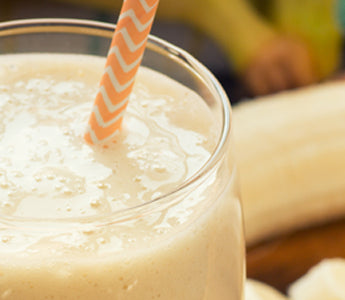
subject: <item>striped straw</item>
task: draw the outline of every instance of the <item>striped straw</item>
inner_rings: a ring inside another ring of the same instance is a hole
[[[135,78],[142,59],[149,33],[150,32],[159,0],[124,0],[116,29],[113,36],[104,71],[89,120],[86,132],[84,138],[90,144],[96,144],[108,141],[112,139],[120,127],[130,94],[133,87]]]

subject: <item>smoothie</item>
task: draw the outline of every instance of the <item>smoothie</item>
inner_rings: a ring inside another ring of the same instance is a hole
[[[103,145],[90,146],[84,142],[83,137],[105,62],[103,58],[83,55],[37,54],[0,56],[0,299],[103,299],[220,300],[242,300],[243,262],[243,242],[240,204],[236,193],[234,171],[230,169],[233,157],[225,157],[198,182],[192,178],[210,158],[218,142],[221,122],[215,119],[210,109],[196,93],[164,75],[143,67],[140,71],[121,128],[114,141]],[[190,187],[182,188],[190,180]]]

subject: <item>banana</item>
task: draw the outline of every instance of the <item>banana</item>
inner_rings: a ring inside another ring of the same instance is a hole
[[[345,259],[337,258],[333,258],[331,259],[325,259],[310,269],[306,274],[291,285],[288,290],[288,293],[291,298],[295,300],[322,300],[345,299]]]
[[[284,295],[283,295],[273,288],[266,284],[252,279],[247,279],[245,283],[245,300],[313,300],[345,299],[345,259],[337,258],[333,258],[331,259],[325,259],[314,266],[304,275],[291,284],[288,290],[289,299]]]
[[[273,288],[265,284],[251,279],[247,279],[245,283],[245,300],[286,300],[288,299]]]
[[[242,195],[247,245],[251,245],[274,236],[309,225],[324,222],[328,220],[344,217],[345,211],[345,83],[339,81],[281,93],[242,103],[233,108],[233,121],[235,145],[240,180],[240,190]]]
[[[272,1],[216,0],[189,0],[185,1],[165,0],[160,2],[157,12],[157,18],[175,22],[182,22],[213,39],[220,47],[228,60],[229,65],[240,72],[244,71],[261,48],[265,44],[281,33],[303,39],[310,48],[317,78],[322,78],[333,72],[338,65],[341,52],[341,34],[336,21],[336,0],[276,0]],[[123,0],[49,0],[54,1],[67,2],[96,8],[107,13],[114,13],[119,12]],[[253,5],[255,3],[260,7],[265,6],[266,17]]]

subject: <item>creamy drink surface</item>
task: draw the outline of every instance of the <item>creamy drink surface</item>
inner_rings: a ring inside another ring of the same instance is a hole
[[[0,56],[0,299],[92,299],[233,300],[241,298],[240,288],[243,276],[240,207],[231,185],[223,185],[224,180],[231,182],[231,172],[224,170],[221,178],[215,170],[192,193],[171,196],[151,204],[148,212],[144,206],[130,215],[127,209],[145,204],[175,190],[195,174],[209,159],[216,146],[221,124],[214,119],[210,110],[201,98],[192,91],[163,75],[141,67],[121,128],[114,141],[101,146],[90,146],[84,142],[83,137],[104,65],[104,59],[90,56],[32,54]]]

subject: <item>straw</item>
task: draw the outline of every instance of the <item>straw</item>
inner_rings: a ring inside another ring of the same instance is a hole
[[[135,78],[142,59],[149,33],[150,32],[159,0],[124,0],[116,29],[114,33],[108,54],[104,73],[101,79],[99,88],[88,123],[87,130],[84,137],[87,142],[91,144],[96,144],[108,141],[114,138],[116,132],[120,129],[123,117],[134,83]]]

